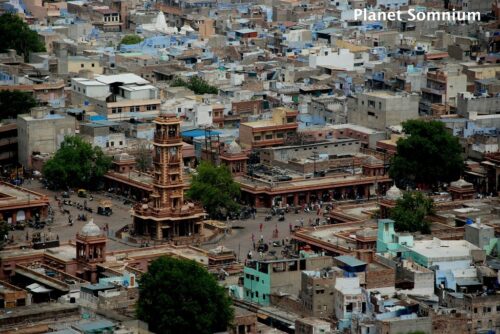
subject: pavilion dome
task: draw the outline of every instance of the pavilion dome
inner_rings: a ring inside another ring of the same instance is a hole
[[[242,151],[242,149],[240,145],[233,140],[230,144],[227,150],[227,153],[232,154],[240,154]]]
[[[99,236],[101,235],[101,231],[100,227],[93,222],[93,219],[91,219],[88,223],[83,226],[79,234],[82,236],[88,237]]]
[[[364,160],[364,164],[367,165],[378,165],[383,163],[383,161],[373,156],[369,156]]]
[[[402,192],[397,186],[393,185],[386,193],[386,198],[392,200],[397,200],[402,197],[403,193]]]
[[[458,180],[450,183],[450,187],[461,188],[473,186],[472,183],[470,183],[461,178]]]

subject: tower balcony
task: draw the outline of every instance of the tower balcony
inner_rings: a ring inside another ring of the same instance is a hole
[[[181,143],[182,139],[182,137],[177,135],[177,136],[160,135],[160,134],[155,133],[154,138],[154,143],[161,144],[170,144]]]

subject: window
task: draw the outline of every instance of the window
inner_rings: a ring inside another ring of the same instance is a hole
[[[373,107],[374,109],[375,105],[375,101],[371,100],[368,100],[368,105],[369,107]]]
[[[375,113],[374,112],[370,112],[369,110],[368,115],[368,116],[372,116],[375,117]]]
[[[266,134],[265,138],[266,140],[270,140],[273,139],[273,135],[271,134]]]
[[[123,141],[119,141],[119,145],[122,146],[123,145]]]
[[[255,136],[254,139],[256,141],[260,141],[261,140],[261,136]]]
[[[82,62],[81,67],[82,68],[84,68],[84,64]]]
[[[277,133],[276,137],[279,138],[283,138],[284,136],[284,134],[282,133]]]
[[[295,119],[294,117],[287,117],[287,123],[292,123],[296,120]]]
[[[91,67],[95,67],[95,64],[93,63],[92,62]]]
[[[379,102],[379,109],[382,109],[382,104],[383,103]]]

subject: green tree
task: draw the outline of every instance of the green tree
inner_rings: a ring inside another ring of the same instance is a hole
[[[403,129],[406,137],[399,140],[397,144],[397,153],[392,159],[389,173],[399,187],[414,186],[435,186],[442,182],[450,182],[459,178],[464,166],[462,155],[462,149],[457,138],[447,132],[443,123],[438,121],[409,120],[403,124]]]
[[[0,120],[5,119],[12,118],[16,118],[18,114],[24,114],[29,112],[31,108],[32,108],[38,105],[32,94],[28,92],[18,91],[0,90]]]
[[[213,86],[209,84],[203,79],[197,76],[193,76],[187,81],[179,77],[175,77],[171,84],[172,87],[186,87],[193,91],[196,95],[211,94],[218,94],[218,88]]]
[[[395,221],[395,227],[397,231],[414,232],[420,231],[422,233],[430,233],[430,223],[426,220],[426,216],[434,212],[434,204],[432,199],[426,196],[422,192],[417,191],[413,192],[405,192],[402,198],[398,199],[394,208],[390,212],[390,218]]]
[[[10,230],[9,225],[5,220],[1,220],[0,223],[0,248],[7,240],[8,235]]]
[[[238,210],[239,206],[236,200],[240,195],[240,187],[234,180],[227,166],[219,166],[217,167],[210,163],[206,162],[202,162],[197,169],[197,174],[193,176],[190,188],[187,193],[187,197],[201,202],[211,217],[217,217],[224,216],[230,211]]]
[[[67,136],[62,143],[60,148],[52,158],[47,161],[43,169],[44,176],[52,187],[58,189],[70,187],[96,188],[99,183],[100,179],[107,171],[111,164],[111,158],[104,155],[103,151],[98,147],[94,147],[89,143],[85,142],[82,138],[75,136]]]
[[[144,39],[137,35],[131,34],[132,35],[127,35],[123,37],[120,43],[120,44],[131,45],[140,43],[140,42]]]
[[[0,43],[0,52],[5,52],[9,49],[15,49],[18,54],[24,55],[25,61],[28,61],[30,52],[45,52],[45,46],[38,34],[34,31],[17,15],[9,13],[6,13],[0,16],[0,36],[2,36],[2,43]]]
[[[214,277],[204,268],[194,261],[165,257],[161,257],[149,264],[148,271],[141,278],[139,282],[139,300],[137,306],[137,314],[139,319],[147,322],[153,332],[165,334],[192,333],[208,334],[225,331],[232,321],[233,315],[230,299],[222,287],[218,285]]]

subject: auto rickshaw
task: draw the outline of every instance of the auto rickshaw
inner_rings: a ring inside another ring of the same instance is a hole
[[[107,216],[111,216],[112,212],[112,202],[108,200],[101,200],[97,208],[97,213],[101,215]]]
[[[83,198],[87,198],[87,191],[84,189],[79,189],[78,192],[78,197]]]

